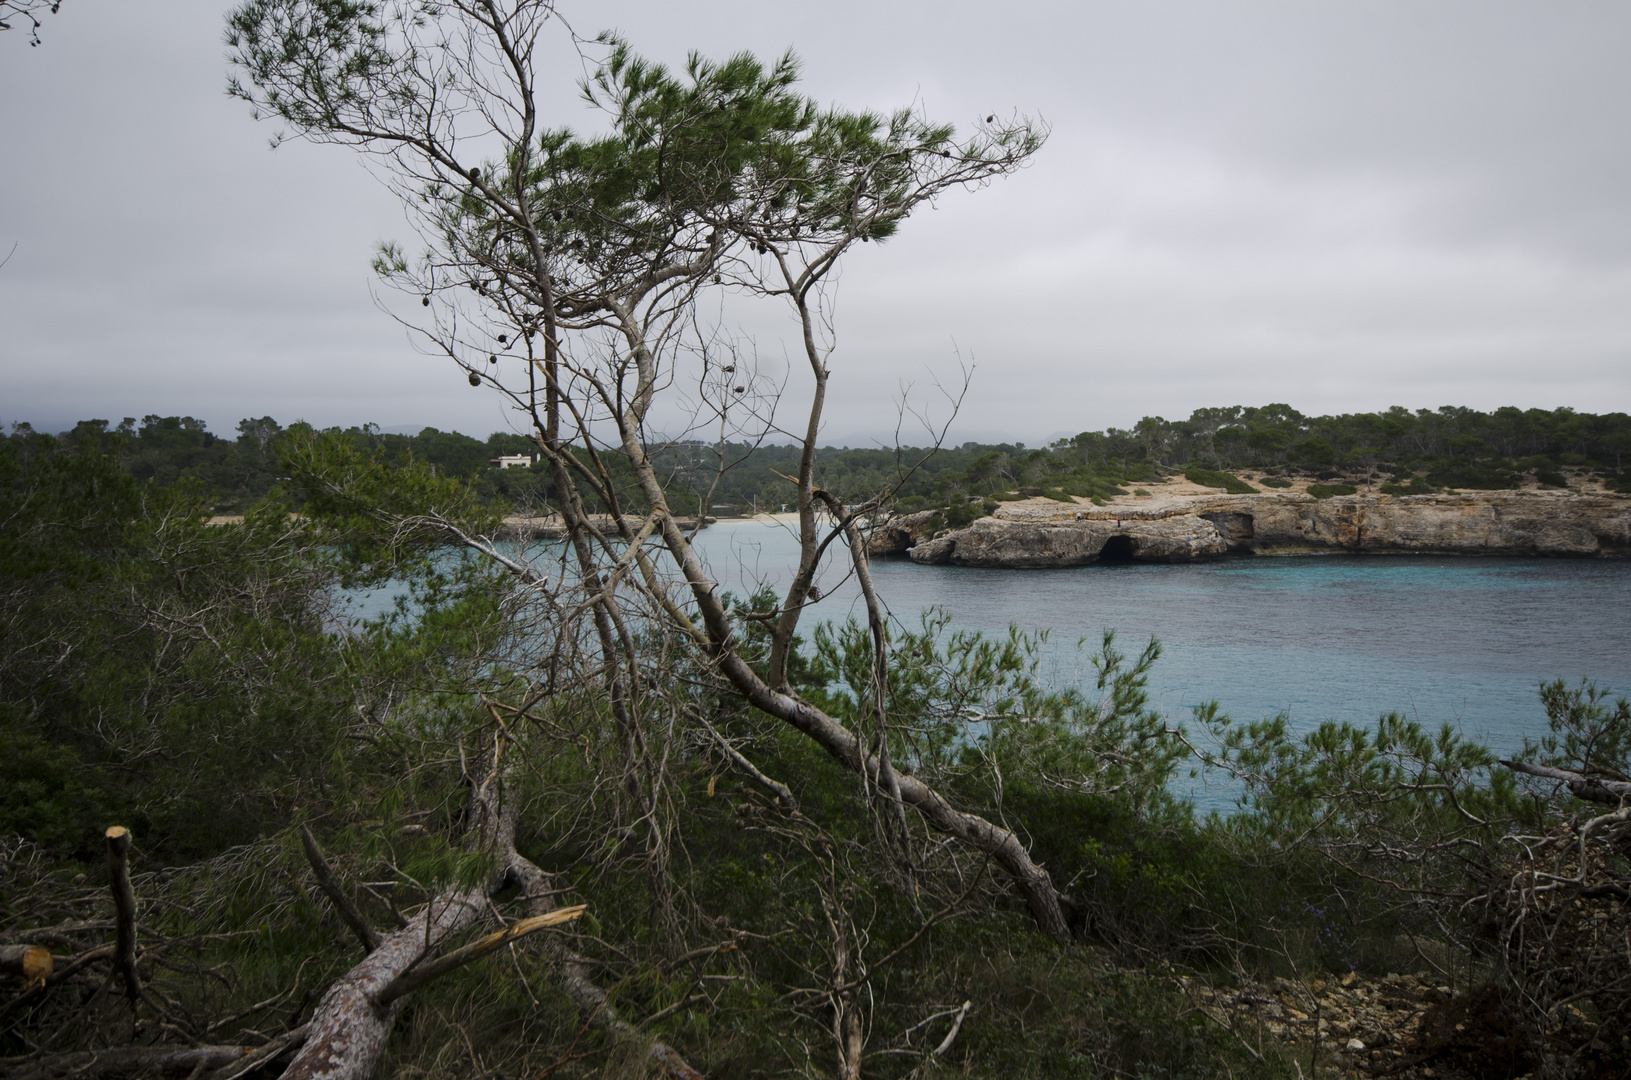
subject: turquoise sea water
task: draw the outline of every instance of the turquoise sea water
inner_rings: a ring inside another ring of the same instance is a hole
[[[1107,565],[1055,570],[1003,570],[920,566],[901,558],[877,559],[872,569],[881,594],[897,620],[914,627],[923,608],[937,605],[951,614],[957,627],[1005,634],[1009,624],[1051,632],[1046,675],[1065,684],[1092,673],[1076,642],[1096,647],[1104,627],[1116,629],[1123,653],[1135,654],[1152,635],[1165,649],[1151,677],[1152,703],[1175,722],[1186,721],[1193,706],[1213,700],[1238,721],[1286,713],[1299,731],[1331,718],[1365,725],[1394,710],[1435,728],[1448,721],[1504,756],[1546,730],[1537,690],[1544,680],[1588,678],[1631,697],[1631,561],[1392,556],[1241,558],[1191,565]],[[761,583],[785,590],[797,561],[797,542],[786,528],[749,521],[724,521],[699,534],[698,549],[724,587],[745,594]],[[864,619],[858,589],[843,560],[831,559],[818,580],[825,598],[810,609],[805,633],[818,620]],[[1235,789],[1226,783],[1184,784],[1202,809],[1226,809]],[[352,597],[354,614],[376,614],[390,605],[390,588]],[[532,554],[547,559],[558,545],[534,545]]]
[[[1192,565],[1107,565],[1055,570],[1002,570],[920,566],[895,557],[873,563],[879,590],[897,617],[913,625],[921,608],[938,604],[962,627],[1004,632],[1009,624],[1050,631],[1053,677],[1075,679],[1086,666],[1075,647],[1081,637],[1094,647],[1104,627],[1116,628],[1124,652],[1134,653],[1153,634],[1165,647],[1151,680],[1153,703],[1178,721],[1203,701],[1215,700],[1237,720],[1287,713],[1299,729],[1330,719],[1367,723],[1392,710],[1434,726],[1447,720],[1504,754],[1545,729],[1537,691],[1543,680],[1588,678],[1631,695],[1631,562],[1508,558],[1306,556],[1238,559]],[[785,585],[797,550],[786,530],[748,522],[723,522],[703,532],[700,545],[724,585],[744,590],[756,580]],[[861,615],[856,589],[835,564],[821,578],[828,595],[811,612],[820,619]]]

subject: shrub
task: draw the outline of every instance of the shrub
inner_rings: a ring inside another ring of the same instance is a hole
[[[1353,485],[1343,484],[1328,485],[1324,484],[1311,484],[1307,489],[1308,494],[1317,499],[1323,499],[1335,496],[1350,496],[1356,494],[1357,490]]]
[[[1221,488],[1232,494],[1254,493],[1258,490],[1232,474],[1223,471],[1191,466],[1184,473],[1185,479],[1202,486]]]
[[[987,513],[983,503],[971,502],[967,502],[948,507],[942,512],[946,527],[957,529],[965,528]]]
[[[1448,488],[1493,490],[1508,489],[1521,486],[1525,476],[1511,471],[1510,463],[1503,461],[1452,464],[1432,470],[1427,477],[1431,483]]]
[[[1561,472],[1541,469],[1536,471],[1536,479],[1542,486],[1560,488],[1568,487],[1567,477]]]
[[[1142,488],[1138,488],[1133,491],[1134,496],[1141,496],[1148,497],[1151,493],[1147,490]]]
[[[1293,486],[1292,481],[1284,477],[1278,476],[1265,476],[1260,479],[1259,483],[1265,487],[1280,489],[1289,488]]]
[[[1405,475],[1404,483],[1392,482],[1383,484],[1380,489],[1384,494],[1397,495],[1422,495],[1435,493],[1438,489],[1421,478]]]

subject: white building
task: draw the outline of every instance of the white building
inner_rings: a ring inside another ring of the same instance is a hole
[[[527,455],[503,455],[489,460],[495,467],[503,469],[515,467],[528,467],[534,463],[534,458]]]

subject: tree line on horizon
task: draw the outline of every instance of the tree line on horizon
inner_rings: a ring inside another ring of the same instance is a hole
[[[1018,493],[1109,497],[1126,484],[1159,483],[1163,477],[1197,469],[1258,471],[1270,477],[1299,475],[1324,480],[1378,480],[1414,494],[1441,489],[1505,489],[1534,480],[1545,487],[1566,488],[1571,477],[1595,476],[1608,490],[1631,490],[1623,469],[1631,449],[1631,416],[1505,407],[1487,413],[1460,406],[1309,417],[1284,404],[1197,409],[1185,421],[1146,416],[1129,428],[1109,427],[1030,449],[1023,443],[965,443],[937,448],[822,447],[816,465],[823,484],[856,503],[892,486],[900,509],[908,511]],[[233,438],[216,435],[199,418],[149,415],[140,420],[84,420],[56,437],[67,451],[91,442],[111,450],[135,479],[162,487],[194,481],[215,513],[240,513],[267,495],[280,478],[275,445],[286,429],[270,416],[242,419]],[[545,512],[557,498],[552,479],[527,437],[498,431],[483,439],[427,426],[415,435],[385,432],[373,424],[326,428],[363,453],[393,465],[419,461],[446,475],[471,480],[480,496],[518,512]],[[786,476],[798,463],[795,446],[681,441],[652,448],[676,504],[695,511],[709,497],[711,513],[727,516],[782,508],[792,497]],[[645,502],[631,476],[618,478],[625,505],[644,510]],[[502,469],[491,463],[503,454],[534,457],[532,466]],[[0,439],[34,436],[25,422]]]

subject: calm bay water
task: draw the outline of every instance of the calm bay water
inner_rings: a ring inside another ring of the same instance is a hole
[[[1400,712],[1433,728],[1448,721],[1504,756],[1546,730],[1537,690],[1544,680],[1586,678],[1631,697],[1631,561],[1494,558],[1308,556],[1238,559],[1191,565],[1107,565],[1055,570],[1004,570],[919,566],[899,557],[875,561],[874,578],[895,619],[914,628],[923,608],[943,607],[959,628],[1005,634],[1009,625],[1051,632],[1046,675],[1064,685],[1092,675],[1078,640],[1095,649],[1105,628],[1114,628],[1122,651],[1134,656],[1152,635],[1164,645],[1150,682],[1153,705],[1178,723],[1197,705],[1213,700],[1238,721],[1286,713],[1297,731],[1330,719],[1369,725],[1384,713]],[[698,550],[723,586],[746,595],[762,583],[784,591],[797,564],[797,540],[785,526],[724,520],[699,534]],[[858,589],[843,560],[831,557],[817,581],[825,597],[808,611],[806,630],[820,620],[865,619]],[[1227,809],[1235,790],[1229,783],[1185,782],[1183,787],[1201,809]],[[355,615],[376,615],[390,607],[393,588],[350,597]],[[544,544],[532,553],[558,552],[558,545]]]
[[[873,564],[879,590],[899,620],[915,626],[919,610],[932,605],[946,609],[960,627],[1004,633],[1011,622],[1029,630],[1050,629],[1053,677],[1075,680],[1086,667],[1075,646],[1082,637],[1094,648],[1104,627],[1116,628],[1122,652],[1135,653],[1152,634],[1165,648],[1150,680],[1154,705],[1180,722],[1193,706],[1212,699],[1237,720],[1287,713],[1298,730],[1331,718],[1367,724],[1394,710],[1435,727],[1446,720],[1505,754],[1546,729],[1537,689],[1546,680],[1589,678],[1629,695],[1631,687],[1631,561],[1488,558],[1311,556],[1245,559],[1191,565],[1108,565],[1055,570],[1002,570],[920,566],[895,557]],[[725,586],[744,590],[757,581],[785,587],[796,560],[796,544],[786,529],[750,522],[723,522],[701,533],[699,544]],[[828,595],[810,612],[818,620],[862,616],[857,589],[834,563],[820,581]]]

